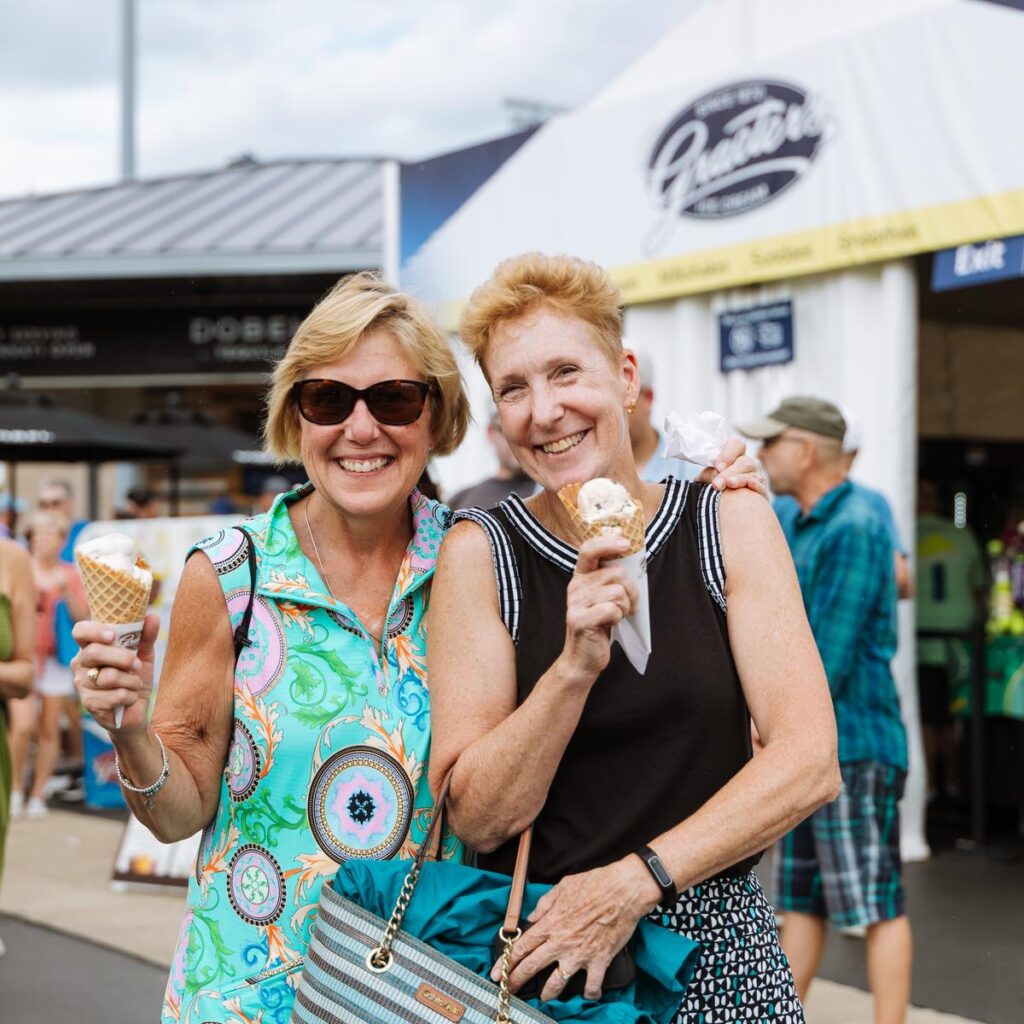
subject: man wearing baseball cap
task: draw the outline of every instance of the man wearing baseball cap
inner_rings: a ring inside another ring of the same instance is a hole
[[[889,501],[883,493],[868,487],[851,476],[852,466],[860,451],[862,438],[861,420],[844,407],[840,408],[847,426],[842,445],[846,474],[856,492],[864,498],[886,525],[892,546],[898,595],[901,600],[913,596],[913,583],[911,579],[908,548],[902,542]],[[774,496],[773,506],[784,532],[788,532],[801,513],[799,504],[793,496],[788,494]]]
[[[903,1022],[909,1001],[912,940],[901,876],[898,805],[907,769],[906,738],[890,664],[896,650],[896,588],[892,544],[886,527],[870,503],[851,486],[843,450],[847,424],[835,404],[813,397],[788,398],[764,418],[738,427],[744,435],[763,441],[759,455],[775,494],[794,496],[800,513],[783,526],[794,560],[807,614],[826,672],[836,714],[843,785],[838,799],[815,812],[780,842],[775,860],[775,901],[785,917],[781,940],[803,1000],[816,973],[825,944],[827,922],[838,928],[867,927],[868,979],[879,1024]]]

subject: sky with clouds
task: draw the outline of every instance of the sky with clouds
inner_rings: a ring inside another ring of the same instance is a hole
[[[422,157],[505,133],[513,128],[504,98],[527,98],[569,108],[583,103],[653,44],[700,0],[333,0],[137,0],[137,74],[136,169],[143,178],[219,166],[246,152],[258,158],[331,155],[386,155]],[[121,0],[0,0],[0,197],[108,183],[119,175]]]

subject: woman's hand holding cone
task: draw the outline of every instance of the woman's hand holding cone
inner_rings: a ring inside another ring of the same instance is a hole
[[[98,723],[110,732],[120,735],[143,731],[146,725],[149,696],[153,688],[154,646],[160,623],[159,616],[152,613],[146,615],[141,640],[137,650],[114,646],[114,632],[110,626],[90,620],[83,620],[74,626],[73,635],[81,649],[72,662],[74,684],[86,709]],[[115,710],[119,705],[125,708],[120,724],[115,726]],[[97,670],[93,679],[90,675],[90,670]]]
[[[611,628],[635,610],[638,595],[636,582],[630,578],[625,568],[615,564],[629,549],[629,542],[619,535],[603,535],[586,540],[580,548],[576,568],[567,592],[566,638],[563,654],[567,666],[591,685],[610,660]]]

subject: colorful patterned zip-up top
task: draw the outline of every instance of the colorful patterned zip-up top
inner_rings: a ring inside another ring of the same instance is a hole
[[[301,551],[287,507],[312,489],[310,485],[278,497],[270,511],[241,524],[252,540],[257,558],[257,584],[248,645],[242,649],[235,671],[233,731],[217,811],[203,833],[164,1002],[161,1024],[286,1024],[322,884],[345,858],[412,858],[422,840],[431,804],[427,783],[429,720],[424,621],[438,550],[452,513],[414,491],[410,499],[414,533],[395,583],[380,654],[350,608],[330,596],[316,569]],[[233,628],[241,621],[251,586],[245,544],[238,530],[227,530],[196,545],[212,561],[223,589]],[[450,840],[445,855],[461,853]]]

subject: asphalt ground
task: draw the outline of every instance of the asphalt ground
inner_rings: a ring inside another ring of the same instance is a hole
[[[1022,1024],[1024,1020],[1024,864],[1000,862],[968,853],[946,852],[925,863],[905,865],[904,874],[910,920],[915,934],[915,953],[911,1002],[997,1024]],[[829,943],[820,975],[838,982],[865,987],[864,942],[835,936]]]
[[[1024,1024],[1024,861],[995,860],[981,854],[947,850],[924,862],[904,865],[904,879],[915,946],[911,997],[912,1004],[993,1024]],[[865,944],[863,939],[851,938],[831,931],[818,977],[866,990]],[[770,856],[758,870],[770,893]]]
[[[157,1020],[167,975],[167,969],[56,931],[0,915],[0,936],[7,948],[6,955],[0,958],[0,1024],[55,1024],[69,1022],[76,1024],[141,1024]]]

